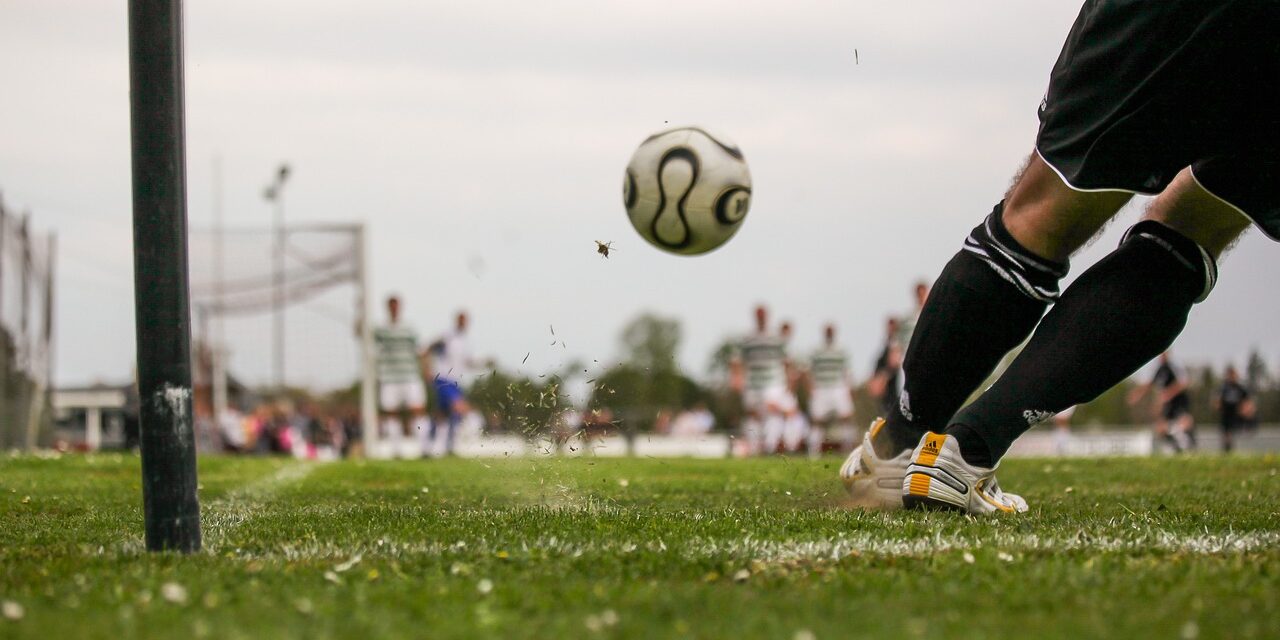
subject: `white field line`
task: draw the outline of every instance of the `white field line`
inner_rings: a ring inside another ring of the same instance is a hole
[[[311,474],[319,463],[311,462],[295,462],[282,467],[272,474],[254,481],[202,506],[202,520],[206,548],[216,552],[221,543],[228,535],[253,518],[259,511],[262,504],[268,501],[283,487],[301,481]]]
[[[459,558],[491,556],[501,551],[514,556],[535,554],[539,556],[569,558],[608,556],[617,557],[640,551],[666,553],[683,561],[728,560],[757,560],[771,562],[836,560],[850,555],[923,556],[950,551],[1033,552],[1174,552],[1201,555],[1237,554],[1272,549],[1280,544],[1280,532],[1269,531],[1232,534],[1185,535],[1162,531],[1154,531],[1130,536],[1091,536],[1049,537],[1032,534],[999,535],[987,537],[937,536],[930,538],[889,538],[867,534],[852,535],[830,540],[804,540],[714,539],[702,538],[668,543],[661,540],[630,541],[564,541],[553,537],[505,544],[486,540],[446,542],[397,542],[384,539],[353,543],[323,542],[289,543],[263,553],[245,553],[245,557],[277,558],[287,560],[344,560],[355,556],[392,558],[431,556]]]

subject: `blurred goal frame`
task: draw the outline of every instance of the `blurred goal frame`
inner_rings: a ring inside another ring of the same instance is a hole
[[[359,418],[365,455],[377,449],[379,439],[377,414],[376,352],[374,346],[371,309],[369,256],[366,224],[362,223],[301,223],[284,226],[279,232],[284,239],[294,233],[347,233],[354,237],[356,276],[350,281],[356,289],[355,322],[358,329],[357,367],[360,390],[359,395]],[[214,305],[202,307],[214,322],[214,332],[211,346],[212,364],[212,403],[214,424],[219,426],[229,401],[227,357],[228,353],[223,322],[228,313],[219,306],[218,300],[224,293],[219,290],[213,294]],[[207,230],[213,237],[214,273],[221,272],[222,246],[228,229],[215,227]],[[215,291],[218,287],[219,278],[215,278]],[[245,229],[238,228],[230,231],[239,232]]]

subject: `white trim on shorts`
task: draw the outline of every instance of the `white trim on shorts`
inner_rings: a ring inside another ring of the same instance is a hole
[[[1149,192],[1120,188],[1109,188],[1087,189],[1077,187],[1071,183],[1060,170],[1047,160],[1036,146],[1035,150],[1036,154],[1059,178],[1065,186],[1074,191],[1083,193],[1120,192],[1146,196],[1157,196],[1164,192]],[[1194,181],[1199,187],[1215,199],[1226,205],[1247,219],[1252,225],[1260,230],[1266,236],[1274,241],[1280,242],[1280,236],[1273,235],[1263,226],[1241,208],[1206,187],[1195,174],[1193,165],[1188,165],[1186,168]]]
[[[1138,195],[1151,196],[1157,195],[1162,192],[1149,192],[1123,188],[1083,188],[1073,185],[1059,169],[1046,159],[1040,151],[1037,144],[1034,150],[1036,154],[1046,166],[1048,166],[1059,178],[1065,186],[1074,191],[1084,193],[1120,192]]]

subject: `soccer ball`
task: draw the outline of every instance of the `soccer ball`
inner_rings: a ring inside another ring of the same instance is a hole
[[[668,252],[686,255],[702,254],[718,248],[737,232],[749,209],[751,193],[751,178],[744,156],[737,146],[725,138],[696,127],[682,127],[654,134],[644,141],[634,153],[627,167],[623,191],[624,203],[632,226],[651,244]]]

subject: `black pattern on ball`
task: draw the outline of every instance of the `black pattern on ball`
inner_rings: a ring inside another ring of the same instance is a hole
[[[682,249],[693,241],[685,210],[687,200],[698,180],[700,171],[700,162],[695,152],[687,147],[676,147],[669,150],[662,156],[657,169],[659,199],[657,212],[650,226],[650,231],[654,240],[671,249]],[[677,217],[682,238],[674,241],[664,237],[659,230],[659,226],[672,215],[667,212],[667,202],[670,196],[666,193],[666,185],[663,179],[664,171],[672,161],[685,161],[690,165],[691,173],[689,183],[676,200],[673,214]]]
[[[748,187],[734,186],[726,189],[717,197],[715,208],[715,216],[717,221],[724,225],[735,225],[742,221],[748,211],[751,191]]]
[[[629,212],[633,207],[637,198],[637,192],[635,177],[629,169],[626,172],[624,187],[624,203]]]

